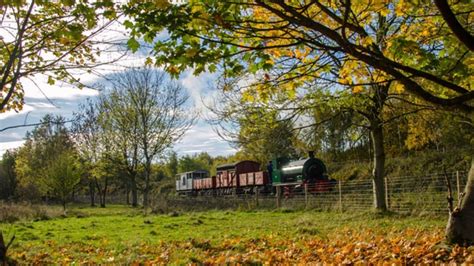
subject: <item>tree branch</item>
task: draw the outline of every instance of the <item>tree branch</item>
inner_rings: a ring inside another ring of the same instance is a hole
[[[454,14],[450,8],[447,0],[434,0],[435,3],[443,18],[457,38],[467,47],[472,51],[474,51],[474,37],[465,29],[463,27],[459,22]]]

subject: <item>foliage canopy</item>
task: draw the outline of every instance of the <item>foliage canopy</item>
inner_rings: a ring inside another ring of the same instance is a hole
[[[216,71],[220,65],[227,76],[239,76],[244,70],[256,74],[255,90],[261,94],[274,90],[285,91],[294,96],[297,88],[304,86],[339,85],[352,87],[354,93],[362,92],[367,83],[384,83],[395,79],[394,89],[401,91],[406,90],[426,101],[451,108],[473,111],[472,101],[474,97],[472,73],[473,54],[452,33],[436,6],[427,1],[412,3],[404,1],[276,1],[191,1],[185,5],[156,8],[152,2],[130,2],[125,13],[134,19],[124,23],[131,30],[132,38],[142,37],[146,41],[154,44],[154,64],[164,66],[169,73],[176,76],[189,67],[193,67],[196,74],[206,71]],[[467,1],[458,1],[450,6],[462,28],[471,29],[472,4]],[[164,29],[168,31],[170,37],[164,40],[156,40],[157,34]]]

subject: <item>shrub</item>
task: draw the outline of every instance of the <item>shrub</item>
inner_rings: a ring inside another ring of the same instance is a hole
[[[62,216],[63,212],[60,207],[54,206],[40,205],[28,203],[12,203],[0,202],[0,222],[12,223],[21,220],[47,220],[52,218]]]

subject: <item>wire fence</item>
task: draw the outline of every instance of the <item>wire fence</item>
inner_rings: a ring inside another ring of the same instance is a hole
[[[359,211],[372,210],[374,206],[374,194],[372,178],[354,180],[338,181],[321,186],[308,185],[271,187],[261,188],[250,187],[237,189],[230,189],[223,193],[204,193],[204,195],[173,195],[151,194],[151,208],[156,212],[189,211],[203,211],[215,209],[274,209],[278,208],[285,209],[312,209],[334,211]],[[433,173],[420,176],[405,176],[386,178],[384,180],[385,203],[389,211],[407,214],[445,214],[447,210],[447,204],[448,188],[446,182],[446,175],[452,187],[452,195],[454,199],[454,204],[457,204],[467,182],[467,171],[455,171],[446,173]],[[126,198],[122,193],[107,195],[107,204],[126,204]],[[89,198],[84,195],[75,198],[76,202],[88,202]]]
[[[225,195],[206,195],[155,197],[152,204],[154,209],[159,211],[184,210],[235,209],[261,208],[272,209],[276,208],[295,209],[314,209],[338,211],[369,210],[374,208],[373,180],[369,179],[357,180],[339,181],[323,186],[304,185],[288,187],[282,186],[269,190],[252,188],[246,189],[236,189]],[[387,209],[394,212],[412,214],[439,214],[447,212],[447,201],[448,189],[446,181],[446,175],[452,187],[453,197],[456,203],[467,182],[467,171],[458,171],[454,172],[430,174],[422,176],[409,176],[386,178],[384,190]]]

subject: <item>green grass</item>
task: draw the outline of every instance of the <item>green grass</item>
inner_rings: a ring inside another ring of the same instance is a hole
[[[290,210],[245,212],[227,211],[214,211],[193,213],[153,215],[143,216],[139,210],[121,206],[111,206],[105,209],[97,208],[75,207],[70,210],[67,217],[36,221],[22,221],[0,224],[0,228],[7,236],[16,235],[16,239],[8,254],[20,262],[40,262],[44,263],[75,262],[103,263],[108,262],[130,263],[136,261],[146,261],[165,256],[164,262],[185,263],[202,261],[219,247],[219,252],[228,247],[226,243],[232,243],[231,253],[238,253],[246,248],[245,243],[270,239],[281,241],[292,239],[296,242],[302,239],[331,239],[335,234],[352,230],[369,230],[378,234],[396,234],[408,229],[425,232],[440,231],[445,225],[445,217],[404,217],[392,214],[358,213],[303,212]]]

